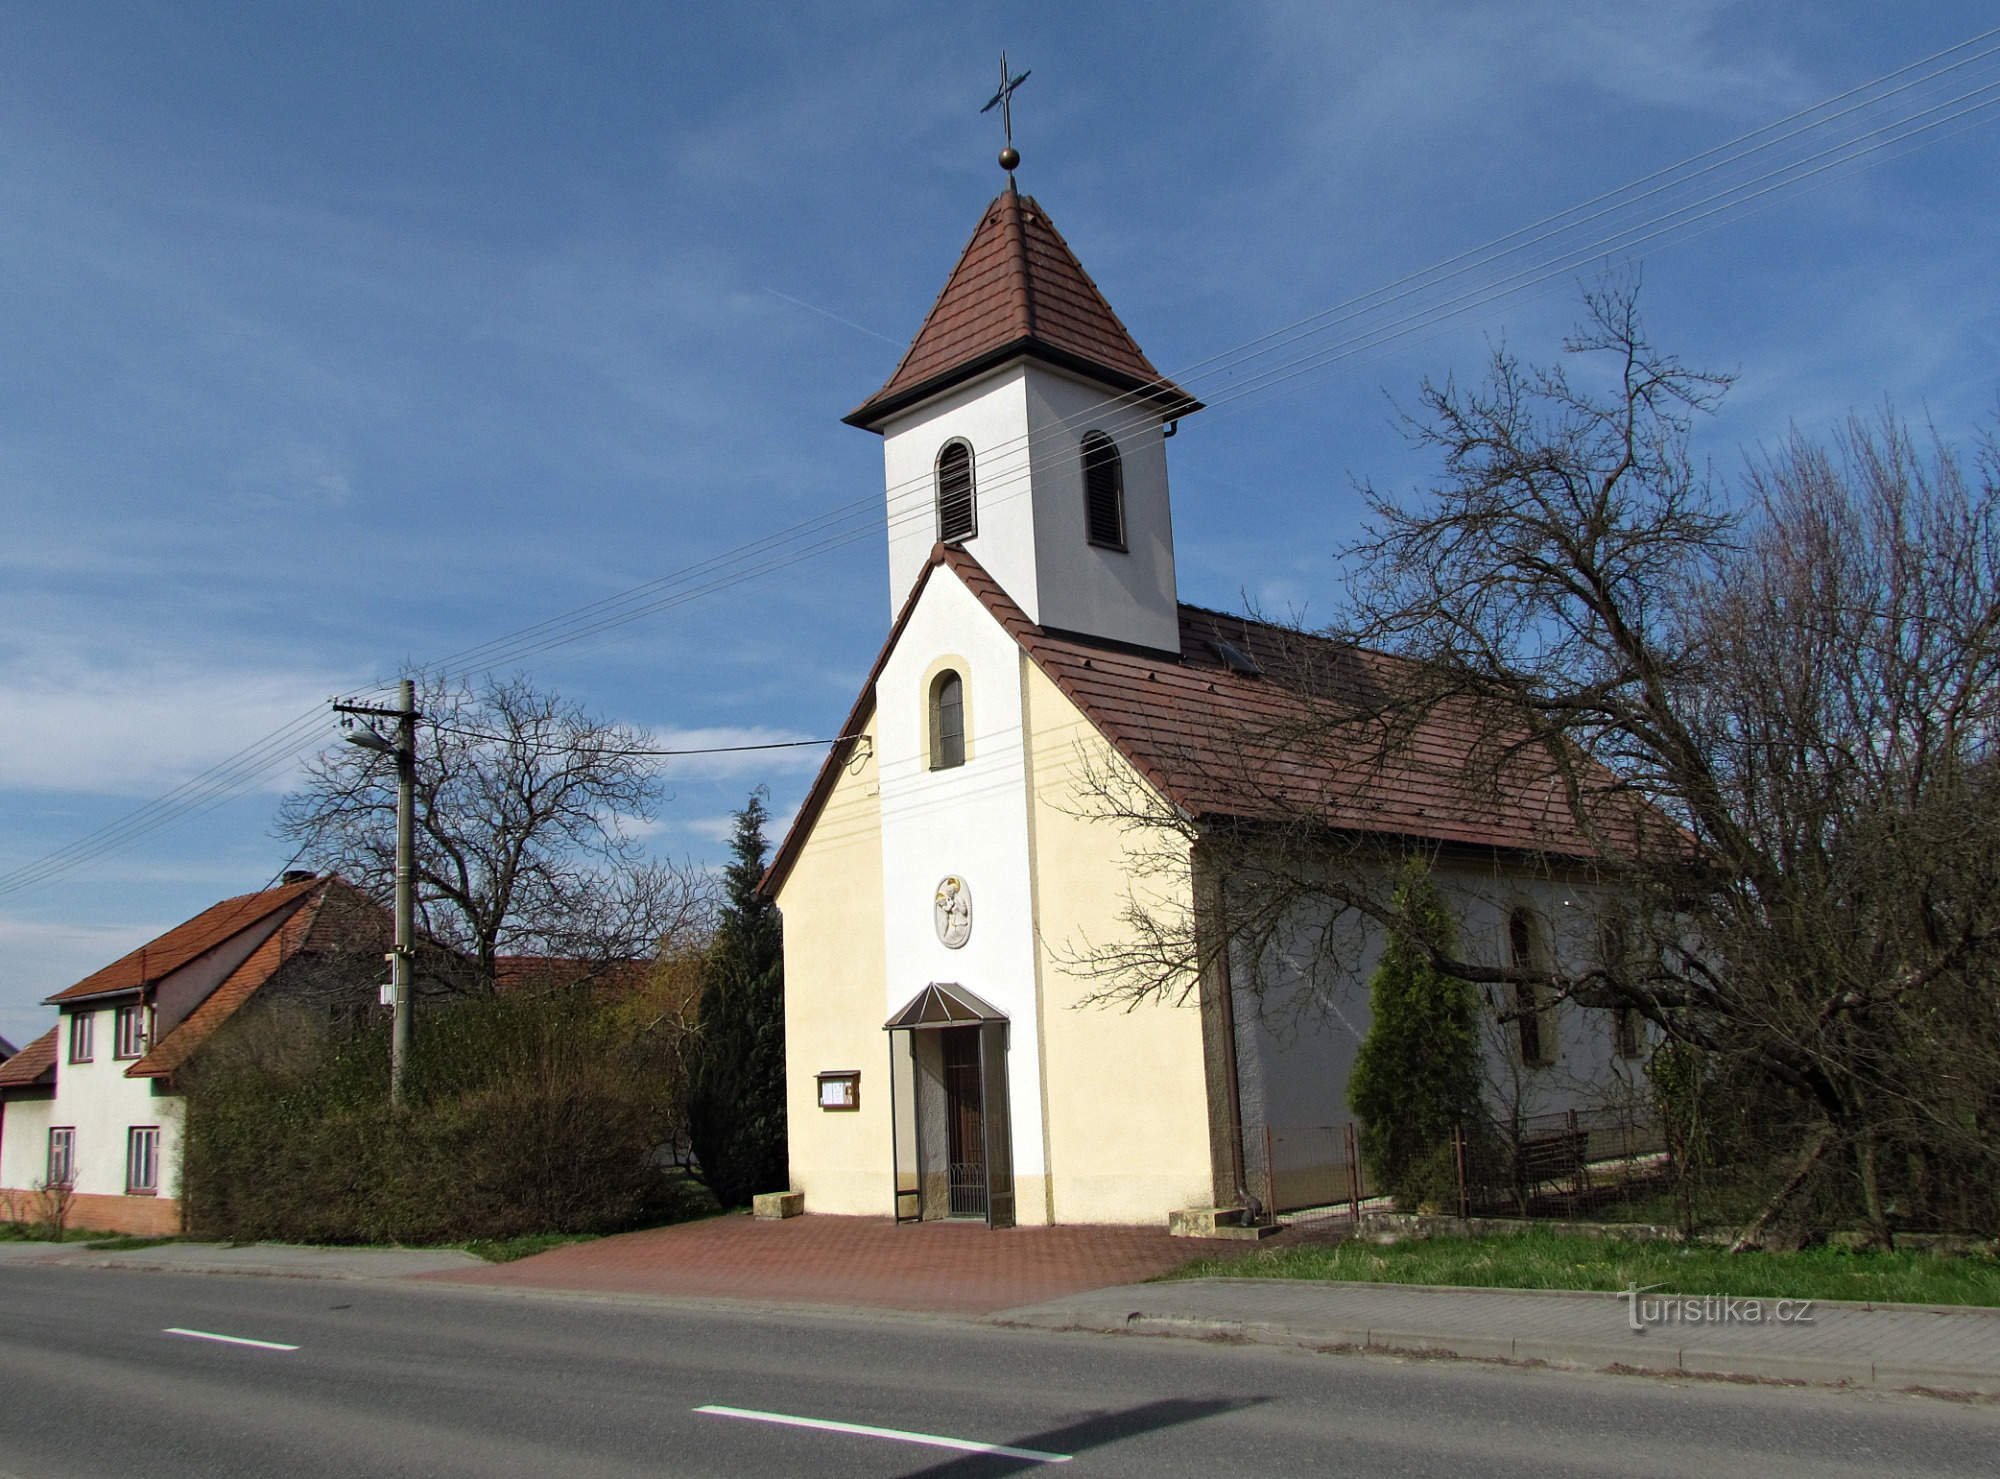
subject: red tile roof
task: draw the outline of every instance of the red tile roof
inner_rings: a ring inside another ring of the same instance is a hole
[[[582,984],[613,993],[635,990],[649,979],[653,962],[640,959],[595,959],[529,956],[495,956],[493,963],[494,973],[493,988],[496,994],[559,990]]]
[[[1037,202],[1009,188],[990,204],[911,345],[883,388],[844,420],[872,431],[898,410],[1020,354],[1042,359],[1160,403],[1163,415],[1180,416],[1200,409],[1200,403],[1162,376],[1144,355]]]
[[[125,1070],[128,1078],[166,1077],[185,1064],[202,1045],[289,962],[303,954],[355,949],[368,959],[389,944],[392,924],[386,911],[342,879],[329,877],[269,892],[310,896],[182,1021],[151,1046],[147,1053]]]
[[[0,1065],[0,1089],[29,1087],[54,1082],[58,1029],[53,1027]]]
[[[1461,698],[1418,707],[1418,718],[1399,721],[1397,699],[1415,692],[1424,670],[1411,661],[1193,606],[1179,607],[1181,651],[1177,656],[1128,648],[1037,627],[964,548],[939,546],[890,637],[843,733],[854,734],[872,710],[874,684],[924,583],[939,565],[949,567],[1044,673],[1163,797],[1200,820],[1315,820],[1335,830],[1549,854],[1580,860],[1639,846],[1641,829],[1668,832],[1668,824],[1635,801],[1608,772],[1582,761],[1580,768],[1598,837],[1577,825],[1556,764],[1494,711]],[[852,748],[850,741],[833,749],[761,886],[771,893],[789,871]],[[1241,672],[1225,648],[1256,669]]]
[[[75,984],[45,999],[45,1005],[132,991],[161,978],[279,910],[290,906],[325,880],[307,880],[222,901]]]

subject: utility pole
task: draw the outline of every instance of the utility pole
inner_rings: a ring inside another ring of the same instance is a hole
[[[344,735],[351,744],[393,755],[397,768],[396,837],[393,944],[390,954],[392,1015],[391,1040],[391,1103],[402,1105],[413,1018],[414,850],[415,726],[418,715],[415,705],[413,680],[400,680],[397,709],[388,709],[335,702],[332,708],[344,715],[396,719],[396,738],[392,743],[366,723]]]

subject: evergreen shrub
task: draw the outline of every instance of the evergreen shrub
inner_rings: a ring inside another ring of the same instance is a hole
[[[1391,933],[1370,983],[1371,1024],[1360,1047],[1349,1083],[1349,1104],[1360,1123],[1360,1152],[1376,1186],[1391,1195],[1401,1210],[1456,1204],[1456,1171],[1450,1143],[1455,1126],[1477,1134],[1485,1122],[1479,997],[1470,983],[1437,970],[1419,940],[1452,954],[1456,933],[1453,920],[1425,869],[1412,863],[1397,887],[1394,906],[1408,933]]]

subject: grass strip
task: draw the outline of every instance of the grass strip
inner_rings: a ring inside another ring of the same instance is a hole
[[[1854,1251],[1834,1248],[1732,1254],[1718,1247],[1530,1233],[1518,1235],[1417,1240],[1388,1244],[1353,1241],[1263,1249],[1246,1256],[1200,1259],[1166,1278],[1249,1277],[1527,1289],[1612,1291],[1652,1287],[1671,1293],[2000,1307],[2000,1258],[1984,1255]]]

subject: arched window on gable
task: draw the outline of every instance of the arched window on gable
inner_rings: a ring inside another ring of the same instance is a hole
[[[1543,981],[1515,983],[1513,992],[1516,1029],[1521,1062],[1528,1067],[1544,1067],[1556,1061],[1557,1036],[1554,1010],[1549,1001],[1549,986]],[[1535,916],[1526,909],[1515,909],[1508,919],[1510,965],[1546,973],[1550,966]]]
[[[973,456],[971,446],[962,439],[953,439],[941,449],[936,464],[937,540],[942,543],[959,543],[974,537],[976,532]]]
[[[961,766],[965,763],[964,700],[963,680],[958,672],[947,669],[936,677],[931,686],[929,702],[930,769],[939,770]]]
[[[1085,493],[1087,538],[1091,544],[1119,550],[1127,549],[1121,458],[1114,442],[1101,431],[1090,431],[1083,437],[1081,445]]]

